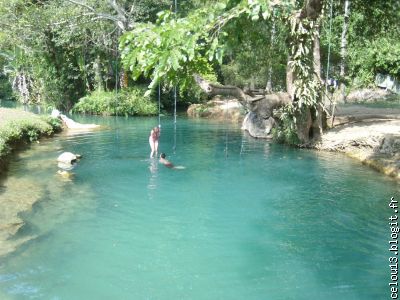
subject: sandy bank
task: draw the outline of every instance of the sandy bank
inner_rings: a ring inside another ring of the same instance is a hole
[[[378,171],[395,178],[400,179],[400,110],[391,108],[373,108],[358,106],[350,106],[346,107],[339,107],[337,116],[334,127],[323,135],[320,140],[313,145],[314,148],[321,150],[341,152],[361,161],[362,163],[371,167]]]

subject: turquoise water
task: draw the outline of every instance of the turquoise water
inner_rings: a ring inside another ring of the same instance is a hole
[[[171,170],[149,159],[148,133],[157,122],[157,118],[108,118],[74,117],[78,122],[99,123],[108,126],[105,130],[73,135],[62,134],[33,146],[14,160],[9,173],[9,179],[27,180],[36,184],[40,198],[31,211],[21,214],[26,224],[17,236],[36,237],[0,261],[0,299],[385,299],[390,297],[388,285],[390,276],[388,242],[390,236],[388,221],[391,211],[387,205],[390,197],[399,195],[399,187],[389,179],[339,154],[293,149],[248,137],[239,129],[224,124],[180,118],[175,132],[171,119],[163,117],[160,147],[174,164],[186,166],[185,170]],[[63,150],[82,154],[83,158],[74,170],[75,176],[72,181],[62,180],[57,174],[56,158]],[[7,197],[7,189],[0,196]]]

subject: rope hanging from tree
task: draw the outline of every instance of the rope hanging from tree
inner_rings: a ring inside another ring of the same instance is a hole
[[[228,102],[227,98],[226,100],[225,98],[224,116],[225,120],[224,124],[225,122],[225,158],[229,157],[228,156],[228,136],[227,119]]]
[[[176,143],[177,125],[177,93],[177,89],[175,85],[174,90],[174,141],[173,150],[175,154],[176,147]]]
[[[173,150],[175,154],[176,146],[176,134],[177,112],[177,88],[175,84],[174,89],[174,141]],[[177,13],[177,0],[174,0],[174,5],[175,17]]]
[[[158,87],[158,126],[161,127],[160,116],[161,118],[161,86],[159,82]]]

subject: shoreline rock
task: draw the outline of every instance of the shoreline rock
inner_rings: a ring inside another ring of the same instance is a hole
[[[394,119],[390,120],[376,119],[367,119],[356,123],[349,123],[344,125],[340,125],[323,134],[320,140],[315,143],[310,147],[319,150],[341,152],[382,173],[399,180],[400,178],[400,120]]]
[[[271,118],[263,119],[253,112],[248,112],[243,120],[241,129],[247,131],[252,137],[257,138],[271,139],[272,135],[271,131],[275,124],[275,122],[273,118]]]
[[[381,108],[367,107],[359,105],[338,106],[333,128],[332,128],[321,136],[320,140],[306,146],[312,149],[318,150],[339,152],[343,153],[380,172],[396,179],[400,179],[400,108]],[[272,118],[262,118],[253,112],[248,112],[244,118],[239,119],[235,119],[235,122],[242,120],[242,125],[241,129],[247,131],[252,137],[270,139],[272,138],[271,131],[274,124],[271,122]],[[194,104],[189,107],[188,112],[188,116],[220,120],[224,114],[223,106],[227,102],[217,97],[205,104]],[[388,95],[393,93],[377,90],[376,96]],[[358,95],[364,95],[365,91],[360,91]],[[331,120],[327,122],[331,125]]]
[[[188,107],[187,113],[189,117],[200,118],[204,118],[217,120],[224,121],[226,120],[235,123],[241,123],[245,116],[245,111],[242,105],[238,100],[234,99],[230,99],[224,100],[219,97],[214,97],[213,99],[204,104],[193,104]]]

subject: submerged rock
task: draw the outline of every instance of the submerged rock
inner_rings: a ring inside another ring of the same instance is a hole
[[[74,154],[70,152],[63,152],[57,159],[58,162],[65,164],[71,164],[77,161],[77,159],[81,158],[81,155],[77,154]]]
[[[19,213],[23,212],[30,211],[35,203],[43,197],[44,189],[30,180],[20,178],[10,177],[4,182],[4,191],[1,198],[0,205],[0,257],[10,253],[16,249],[17,247],[34,238],[34,236],[25,236],[15,237],[19,231],[25,224],[21,218]]]
[[[60,178],[66,181],[70,181],[74,178],[74,174],[70,171],[73,170],[76,165],[76,161],[82,157],[78,154],[74,154],[70,152],[64,152],[59,156],[57,160],[58,162],[57,166],[60,168],[57,172]]]

